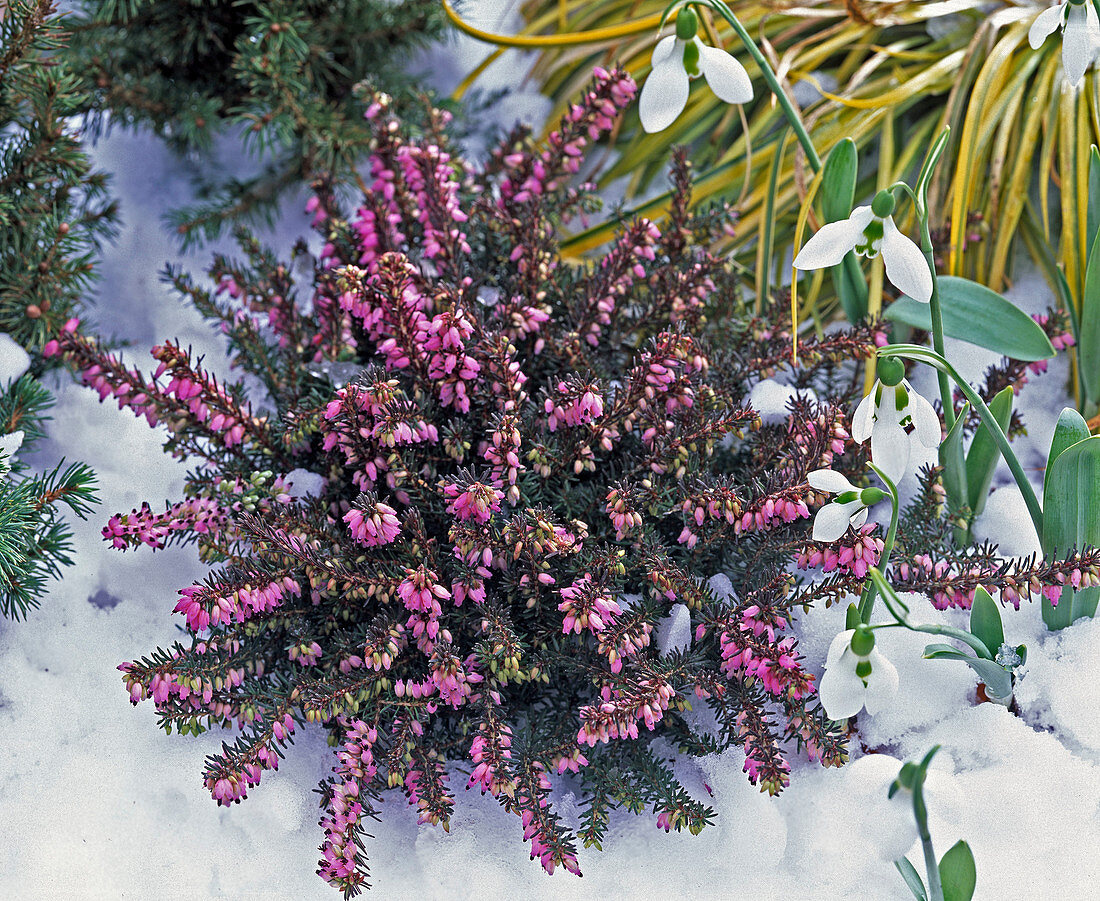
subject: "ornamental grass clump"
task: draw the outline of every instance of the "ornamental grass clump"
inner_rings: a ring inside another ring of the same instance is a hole
[[[557,244],[561,220],[590,210],[593,198],[570,180],[587,145],[608,131],[637,91],[624,72],[597,69],[594,81],[542,146],[518,129],[478,168],[463,160],[447,138],[447,115],[432,111],[425,130],[412,134],[381,94],[368,99],[373,149],[365,193],[349,216],[322,182],[309,206],[324,243],[304,287],[293,281],[308,253],[285,265],[242,233],[246,262],[215,259],[213,293],[174,273],[175,284],[226,336],[239,381],[217,380],[187,349],[169,341],[152,350],[159,365],[151,378],[123,364],[69,322],[47,349],[75,364],[91,388],[168,430],[167,451],[193,466],[181,501],[110,518],[103,536],[119,549],[193,542],[214,568],[204,581],[182,588],[174,609],[186,622],[187,638],[120,667],[133,703],[152,698],[164,730],[196,735],[214,726],[238,731],[206,764],[204,781],[219,805],[241,801],[281,759],[294,735],[309,722],[326,730],[336,750],[333,773],[320,787],[322,846],[319,874],[350,897],[368,883],[364,828],[387,788],[402,790],[420,821],[448,827],[457,784],[491,794],[522,820],[522,836],[545,869],[579,871],[577,842],[600,846],[614,808],[651,812],[660,828],[699,831],[714,815],[679,784],[655,737],[686,755],[742,747],[749,780],[774,794],[787,785],[792,754],[837,766],[846,759],[845,734],[822,713],[791,628],[792,609],[856,591],[867,568],[847,567],[800,589],[786,569],[808,542],[813,494],[806,474],[829,464],[855,472],[863,450],[847,441],[858,382],[846,360],[868,355],[883,335],[866,326],[802,344],[789,416],[766,426],[745,400],[754,384],[788,367],[790,334],[777,309],[753,319],[734,291],[726,263],[698,249],[732,222],[724,207],[689,214],[691,171],[682,156],[674,167],[675,204],[663,229],[646,220],[626,221],[599,262],[581,266],[561,259]],[[576,834],[555,813],[551,793],[564,782],[582,801]],[[690,642],[667,640],[673,618],[690,621]],[[728,573],[733,591],[712,591],[705,577]]]

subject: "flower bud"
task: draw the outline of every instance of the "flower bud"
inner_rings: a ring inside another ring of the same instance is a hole
[[[869,627],[864,624],[860,624],[855,630],[851,640],[851,648],[853,652],[857,657],[864,658],[868,657],[875,645],[875,636]],[[861,673],[861,677],[865,675]]]
[[[880,357],[877,362],[877,377],[882,384],[888,386],[894,386],[900,384],[903,379],[905,374],[904,365],[901,360],[895,357]]]
[[[891,215],[895,207],[895,200],[892,192],[888,190],[881,190],[876,195],[872,201],[872,212],[878,218],[883,219]]]
[[[695,12],[689,7],[684,7],[678,12],[675,24],[676,28],[676,37],[681,40],[685,41],[689,41],[696,36],[698,29],[698,18]]]

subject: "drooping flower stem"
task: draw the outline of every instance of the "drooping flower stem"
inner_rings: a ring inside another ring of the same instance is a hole
[[[877,567],[880,572],[886,569],[895,542],[899,519],[900,504],[896,485],[877,467],[872,462],[871,467],[888,488],[892,505],[891,520]],[[875,582],[869,577],[865,582],[859,605],[860,621],[869,624],[873,611],[876,591]]]
[[[944,338],[941,304],[927,213],[920,215],[921,247],[932,275],[932,293],[930,301],[930,314],[932,326],[932,336],[933,348],[941,357],[945,357]],[[955,422],[955,415],[949,378],[945,372],[937,370],[937,377],[946,431],[950,432]]]
[[[942,375],[951,379],[978,413],[983,423],[989,430],[997,446],[1009,467],[1025,501],[1037,535],[1041,540],[1043,532],[1043,516],[1039,501],[1003,430],[982,398],[970,386],[941,354],[924,347],[908,344],[893,344],[879,349],[879,357],[902,357],[931,365]]]
[[[746,50],[759,66],[762,75],[797,137],[815,174],[822,168],[822,161],[801,119],[768,62],[749,34],[726,4],[720,0],[706,0],[701,4],[710,8],[726,20],[742,42]]]

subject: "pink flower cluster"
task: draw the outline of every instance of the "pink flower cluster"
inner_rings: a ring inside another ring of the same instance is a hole
[[[110,541],[116,549],[125,549],[139,543],[158,549],[165,547],[168,536],[174,533],[187,531],[204,534],[218,531],[228,523],[225,513],[218,504],[207,498],[193,498],[170,505],[163,513],[154,513],[147,502],[143,502],[140,510],[133,509],[130,514],[117,514],[111,517],[102,531],[104,539]]]
[[[348,526],[350,532],[357,542],[368,547],[383,545],[395,542],[402,530],[395,509],[377,499],[367,500],[363,507],[355,506],[343,516],[343,520]]]
[[[508,485],[507,495],[510,503],[517,504],[521,495],[517,483],[519,477],[527,468],[520,460],[519,451],[522,443],[518,416],[513,413],[505,413],[500,419],[497,427],[493,429],[490,441],[486,441],[480,455],[490,464],[490,479],[495,486]]]
[[[594,582],[590,574],[587,573],[570,586],[560,589],[561,601],[556,609],[565,614],[562,629],[564,635],[573,632],[579,634],[586,629],[596,635],[613,623],[622,611],[620,606],[602,586]]]
[[[471,743],[470,758],[474,765],[469,778],[467,787],[479,786],[482,794],[488,792],[496,798],[502,791],[508,794],[514,794],[515,780],[508,770],[511,759],[512,730],[506,723],[500,723],[495,720],[481,721],[478,732]]]
[[[577,736],[578,744],[593,747],[598,743],[606,743],[612,739],[636,739],[638,735],[638,720],[644,721],[647,728],[652,731],[670,705],[675,693],[672,685],[661,676],[655,675],[637,681],[637,690],[626,691],[605,686],[601,690],[602,703],[595,705],[585,705],[580,710],[581,727]]]
[[[1050,341],[1055,350],[1061,351],[1075,345],[1075,339],[1070,331],[1061,331],[1050,335]],[[1027,369],[1036,374],[1047,372],[1048,360],[1039,360],[1028,363]],[[1032,314],[1032,318],[1040,325],[1045,327],[1050,322],[1049,314]],[[1014,387],[1014,393],[1018,394],[1024,380],[1020,380]]]
[[[527,203],[557,188],[561,175],[575,174],[579,169],[585,147],[611,129],[620,112],[632,103],[637,89],[633,80],[623,72],[610,73],[601,67],[594,69],[595,84],[585,95],[581,102],[572,105],[564,118],[562,130],[552,131],[548,137],[549,148],[534,158],[525,153],[513,153],[503,158],[507,175],[501,184],[501,207],[510,200],[516,203]]]
[[[604,400],[596,384],[583,382],[575,377],[558,382],[555,390],[544,402],[544,410],[547,415],[547,424],[552,433],[561,425],[575,427],[586,423],[603,415]]]
[[[289,576],[270,578],[258,576],[234,588],[216,588],[209,585],[197,584],[179,590],[181,597],[172,611],[186,615],[188,628],[195,632],[204,631],[211,626],[233,621],[239,623],[280,607],[286,595],[299,596],[302,592],[298,582]]]
[[[468,254],[472,251],[459,225],[469,218],[460,208],[458,201],[458,183],[455,177],[455,164],[449,154],[433,144],[402,145],[397,151],[396,158],[415,204],[412,214],[423,226],[423,253],[425,257],[444,263],[461,254]]]
[[[549,814],[547,794],[552,790],[552,784],[542,764],[536,760],[528,765],[529,773],[519,780],[516,793],[516,804],[519,810],[523,827],[523,840],[531,842],[531,859],[538,858],[543,868],[548,874],[552,874],[559,865],[575,875],[581,875],[576,855],[560,841],[555,821]]]
[[[587,300],[589,308],[581,324],[580,331],[589,345],[597,347],[604,328],[611,324],[611,316],[619,300],[630,295],[637,281],[646,279],[647,271],[643,261],[653,262],[656,258],[656,248],[661,236],[659,229],[649,220],[642,219],[623,234],[609,253],[604,256],[600,264],[600,278],[592,294]]]
[[[877,565],[884,547],[883,540],[873,535],[879,526],[872,523],[863,525],[858,531],[850,529],[836,542],[827,544],[816,542],[812,542],[802,549],[797,556],[795,561],[798,568],[805,570],[821,567],[823,572],[828,573],[835,570],[849,573],[858,579],[864,578],[871,567]]]
[[[447,510],[461,522],[472,520],[482,523],[488,523],[494,514],[500,511],[504,493],[494,487],[472,479],[457,482],[443,482],[443,491],[448,500]]]
[[[373,756],[373,747],[379,737],[376,728],[360,720],[340,721],[345,731],[344,742],[337,754],[338,764],[334,769],[335,778],[323,806],[324,811],[320,824],[325,834],[318,874],[327,882],[352,895],[366,883],[366,869],[358,841],[358,834],[361,830],[364,813],[362,797],[377,771]]]

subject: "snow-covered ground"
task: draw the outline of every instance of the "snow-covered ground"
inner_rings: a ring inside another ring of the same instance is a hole
[[[1096,897],[1100,862],[1100,622],[1083,622],[1055,636],[1043,633],[1037,605],[1005,611],[1006,637],[1029,646],[1029,663],[1017,694],[1022,716],[974,700],[975,677],[962,664],[920,659],[924,638],[898,629],[880,633],[880,646],[902,675],[898,702],[876,717],[861,716],[851,764],[837,771],[796,762],[789,789],[773,800],[748,785],[740,752],[680,767],[687,784],[718,811],[717,824],[696,837],[658,831],[652,817],[618,816],[603,852],[581,852],[582,880],[563,872],[550,878],[527,856],[518,821],[475,792],[460,792],[450,834],[417,823],[399,795],[389,797],[369,848],[377,899],[547,898],[896,899],[909,897],[883,849],[896,840],[898,818],[885,793],[901,762],[942,744],[930,797],[932,836],[941,854],[961,836],[969,841],[978,864],[978,899]],[[167,737],[156,728],[150,704],[132,708],[115,667],[173,639],[176,591],[203,573],[191,551],[119,553],[104,545],[98,531],[111,513],[180,496],[184,469],[159,452],[163,435],[67,381],[59,386],[52,441],[35,456],[43,466],[62,455],[94,465],[103,504],[89,522],[76,524],[77,564],[25,623],[0,622],[0,899],[332,899],[339,896],[314,876],[320,838],[313,785],[329,771],[331,753],[318,733],[303,730],[284,765],[233,809],[217,809],[200,780],[203,757],[219,746],[219,736]],[[107,255],[94,316],[103,330],[134,341],[129,360],[146,366],[149,345],[172,336],[208,351],[211,364],[222,359],[222,346],[159,282],[158,271],[170,260],[202,272],[210,249],[182,258],[158,224],[161,211],[188,198],[184,168],[148,136],[117,133],[96,147],[98,163],[113,172],[125,219],[124,233]],[[1064,401],[1065,364],[1059,360],[1019,398],[1031,431],[1018,445],[1038,484],[1053,424]],[[1022,555],[1037,547],[1018,493],[1001,472],[979,533]],[[810,668],[819,673],[829,642],[843,626],[843,609],[836,607],[802,616],[797,627]],[[1010,296],[1030,312],[1044,307],[1048,295],[1038,276],[1028,276]],[[292,209],[271,241],[284,249],[307,225]],[[918,617],[958,624],[963,617],[916,604]],[[976,377],[987,361],[967,347],[964,372]],[[565,781],[560,810],[577,813]],[[458,50],[460,68],[481,51]],[[924,872],[917,849],[910,858]]]

